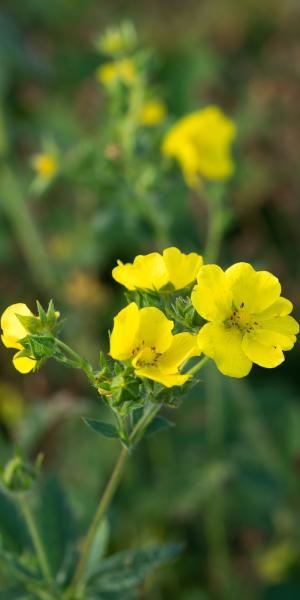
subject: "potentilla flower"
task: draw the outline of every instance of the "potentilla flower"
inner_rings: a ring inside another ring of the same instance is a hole
[[[163,312],[154,307],[138,308],[137,304],[133,302],[118,313],[114,320],[114,325],[110,340],[110,355],[117,360],[130,363],[138,377],[151,379],[160,383],[167,387],[184,384],[190,376],[179,372],[180,367],[192,356],[200,355],[196,336],[186,332],[172,335],[173,321],[167,319]]]
[[[118,260],[118,266],[113,269],[112,274],[114,279],[123,285],[129,290],[141,289],[158,290],[168,286],[174,290],[178,290],[182,289],[195,280],[203,261],[202,256],[195,253],[184,254],[178,248],[171,247],[164,250],[162,255],[156,252],[145,255],[140,255],[136,257],[133,263],[128,263],[124,264]]]
[[[115,84],[120,81],[130,86],[134,81],[136,77],[136,70],[134,62],[130,59],[125,58],[118,61],[107,63],[99,67],[96,72],[96,76],[99,82],[106,86],[110,86]]]
[[[38,176],[42,179],[46,181],[50,181],[56,174],[58,170],[58,163],[57,158],[54,154],[46,153],[39,153],[32,157],[32,166]]]
[[[152,100],[145,103],[142,108],[139,119],[141,123],[147,127],[155,126],[161,123],[165,120],[167,112],[165,103],[160,100]]]
[[[216,106],[208,106],[207,108],[190,114],[177,121],[165,136],[162,147],[163,154],[176,159],[180,165],[187,184],[191,187],[198,187],[202,177],[209,180],[224,180],[231,176],[234,167],[231,155],[231,145],[235,135],[236,128],[232,120],[225,116],[223,112]]]
[[[1,319],[1,327],[3,332],[1,338],[5,347],[17,349],[18,351],[13,358],[13,362],[14,366],[19,372],[24,374],[29,372],[35,368],[36,364],[36,360],[22,355],[23,347],[20,342],[20,341],[28,335],[28,331],[26,329],[21,323],[17,316],[18,315],[30,317],[34,317],[33,313],[32,313],[25,303],[17,303],[8,307],[3,313]]]
[[[218,368],[223,374],[234,377],[245,377],[250,371],[253,363],[268,368],[276,367],[284,361],[283,351],[291,350],[294,345],[299,326],[295,319],[289,315],[293,307],[292,303],[281,295],[281,287],[277,277],[266,271],[255,271],[249,263],[238,263],[223,271],[218,265],[206,265],[201,268],[197,279],[198,283],[192,293],[192,302],[199,315],[208,321],[202,328],[198,335],[199,349],[216,362]]]

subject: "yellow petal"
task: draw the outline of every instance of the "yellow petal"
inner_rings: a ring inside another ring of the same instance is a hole
[[[224,273],[220,267],[216,265],[205,265],[200,270],[197,279],[198,283],[193,290],[191,298],[194,306],[198,313],[205,319],[209,321],[218,321],[222,322],[230,317],[232,310],[232,296]]]
[[[256,336],[259,336],[259,340],[263,343],[273,346],[278,346],[285,350],[290,350],[294,345],[296,341],[296,335],[299,331],[299,325],[293,317],[286,315],[288,316],[279,316],[267,319],[260,319],[260,328],[255,330]]]
[[[218,368],[224,375],[240,378],[245,376],[251,371],[252,363],[242,350],[242,334],[237,328],[226,328],[223,324],[217,323],[208,323],[203,326],[198,335],[198,342],[200,350],[215,361]]]
[[[13,358],[13,363],[16,370],[23,374],[26,374],[33,370],[36,365],[36,360],[22,356],[19,356],[20,353],[17,353]]]
[[[273,368],[281,364],[284,360],[284,356],[282,351],[280,347],[276,346],[268,345],[260,341],[263,339],[258,331],[254,331],[256,332],[246,333],[244,336],[242,344],[242,348],[249,359],[260,366],[267,368]]]
[[[139,289],[147,289],[158,290],[168,283],[168,276],[165,264],[161,255],[157,253],[151,253],[145,256],[141,255],[136,257],[133,263],[122,264],[120,260],[118,266],[114,268],[112,274],[114,279],[130,290]]]
[[[163,257],[168,274],[168,279],[173,285],[176,290],[182,289],[195,280],[203,261],[201,256],[195,253],[184,254],[178,249],[174,247],[170,247],[163,251]]]
[[[158,368],[154,366],[147,366],[136,370],[136,374],[140,377],[144,377],[158,382],[167,387],[172,387],[176,385],[183,385],[190,377],[190,375],[186,374],[183,375],[178,373],[174,373],[172,374],[168,373],[164,373]]]
[[[263,319],[268,319],[273,317],[289,315],[293,309],[293,304],[287,299],[283,297],[279,297],[276,301],[267,308],[260,312],[259,315],[260,320]]]
[[[237,263],[226,270],[225,275],[231,290],[234,303],[237,309],[243,304],[246,310],[252,313],[260,313],[273,304],[279,298],[281,291],[281,287],[277,278],[269,272],[263,271],[256,272],[249,263]]]
[[[182,332],[173,336],[171,345],[167,351],[160,356],[157,362],[159,369],[166,373],[170,373],[174,372],[188,359],[193,356],[198,356],[200,352],[197,342],[197,336],[191,334],[186,332]]]
[[[1,327],[3,331],[2,341],[6,347],[20,348],[20,345],[16,343],[21,339],[25,337],[28,333],[25,328],[18,319],[17,314],[25,316],[33,316],[29,308],[23,303],[17,303],[9,306],[3,313],[1,319]]]
[[[174,326],[174,323],[166,317],[162,311],[154,307],[147,307],[141,309],[139,313],[139,325],[135,337],[136,346],[140,348],[145,347],[154,348],[156,352],[161,353],[165,352],[170,346],[172,342],[172,334],[171,332]]]
[[[133,302],[123,309],[118,314],[114,319],[114,325],[110,340],[110,355],[117,360],[126,360],[130,358],[135,345],[134,343],[140,320],[140,313],[137,305]]]

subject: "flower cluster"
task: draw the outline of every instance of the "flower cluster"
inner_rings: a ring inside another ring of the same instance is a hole
[[[277,277],[266,271],[256,271],[249,263],[237,263],[224,271],[216,264],[203,265],[202,257],[196,253],[184,254],[174,247],[164,249],[163,254],[155,253],[136,257],[133,263],[124,264],[120,262],[113,272],[114,279],[125,286],[131,292],[138,292],[137,302],[131,302],[116,315],[110,339],[110,358],[121,366],[121,372],[113,366],[113,372],[106,363],[100,374],[93,374],[91,368],[83,360],[76,365],[84,369],[93,383],[109,397],[118,385],[118,399],[122,390],[134,376],[140,381],[151,380],[167,388],[184,385],[196,368],[188,369],[186,365],[190,358],[203,355],[214,360],[219,370],[225,375],[233,377],[244,377],[250,372],[253,363],[268,368],[276,367],[284,361],[284,352],[293,348],[300,325],[290,315],[293,303],[281,296],[281,287]],[[24,374],[31,371],[42,358],[54,357],[64,363],[64,359],[55,346],[59,341],[54,338],[58,314],[50,304],[47,314],[39,306],[39,316],[35,317],[26,305],[20,303],[8,307],[2,315],[1,326],[3,331],[2,340],[5,346],[18,350],[13,360],[15,368]],[[199,323],[196,328],[180,317],[179,308],[182,304],[199,315]],[[168,318],[172,311],[172,320]]]

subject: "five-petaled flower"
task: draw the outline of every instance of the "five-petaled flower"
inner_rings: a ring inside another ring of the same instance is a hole
[[[204,109],[190,114],[178,120],[165,136],[162,147],[163,154],[176,159],[180,165],[187,184],[191,187],[198,187],[202,177],[209,180],[224,180],[231,176],[234,167],[231,155],[231,145],[235,135],[235,125],[217,106],[209,106]]]
[[[131,364],[138,377],[151,379],[160,383],[167,387],[184,384],[189,379],[189,374],[180,374],[179,369],[189,358],[200,354],[197,344],[197,339],[195,335],[185,332],[172,335],[173,321],[167,319],[163,312],[153,306],[139,309],[136,303],[132,302],[125,308],[118,313],[114,320],[114,325],[110,340],[110,354],[114,359]]]
[[[207,265],[202,267],[197,278],[198,282],[192,293],[192,302],[199,315],[209,322],[203,326],[198,335],[199,349],[214,360],[222,374],[234,377],[245,377],[250,371],[253,363],[268,368],[276,367],[285,360],[283,352],[293,348],[299,328],[297,321],[289,315],[293,307],[292,303],[281,296],[281,287],[277,278],[267,271],[255,271],[249,263],[238,263],[223,271],[218,265]]]
[[[34,369],[36,365],[36,360],[22,355],[23,347],[20,341],[28,335],[28,331],[26,329],[21,323],[17,315],[32,317],[34,316],[25,303],[17,303],[9,306],[3,313],[1,319],[1,327],[3,332],[1,338],[4,345],[8,348],[13,348],[19,351],[14,355],[13,360],[14,367],[21,373],[25,374]]]
[[[166,286],[170,287],[173,290],[179,290],[184,288],[195,280],[203,261],[201,256],[195,253],[185,254],[173,246],[164,250],[162,255],[156,252],[145,255],[140,255],[136,257],[133,263],[128,263],[124,264],[118,260],[118,266],[113,269],[112,274],[114,279],[123,285],[129,290],[141,289],[156,290],[160,290]]]

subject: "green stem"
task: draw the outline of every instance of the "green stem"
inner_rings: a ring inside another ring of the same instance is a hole
[[[72,366],[82,369],[87,376],[90,381],[95,385],[95,377],[91,365],[82,357],[69,346],[56,337],[55,341],[58,347],[59,347],[68,355],[74,360]]]
[[[19,184],[11,169],[7,166],[3,166],[0,172],[0,177],[1,197],[0,201],[2,210],[15,233],[17,239],[27,260],[30,269],[36,282],[43,287],[46,291],[53,290],[56,283],[56,278],[49,262],[38,230],[31,215]]]
[[[86,536],[79,561],[71,587],[70,591],[75,594],[84,576],[86,566],[94,539],[100,524],[113,498],[121,479],[121,478],[128,454],[128,448],[123,447],[113,471],[99,503],[96,513]]]
[[[148,411],[146,411],[136,425],[132,432],[130,437],[130,441],[131,445],[138,443],[142,437],[147,427],[151,422],[155,416],[159,411],[161,407],[161,404],[153,404]]]
[[[224,215],[223,192],[222,188],[217,187],[211,190],[211,198],[208,198],[209,222],[206,244],[204,252],[204,259],[205,263],[214,263],[218,258],[224,230]]]
[[[47,558],[39,532],[36,526],[34,518],[32,514],[31,509],[27,501],[25,493],[19,495],[19,504],[23,515],[26,522],[31,539],[33,544],[40,567],[42,572],[47,580],[51,580],[51,574],[50,569]]]
[[[201,360],[188,370],[187,373],[194,375],[196,373],[203,367],[207,364],[210,359],[208,356],[204,356]]]

